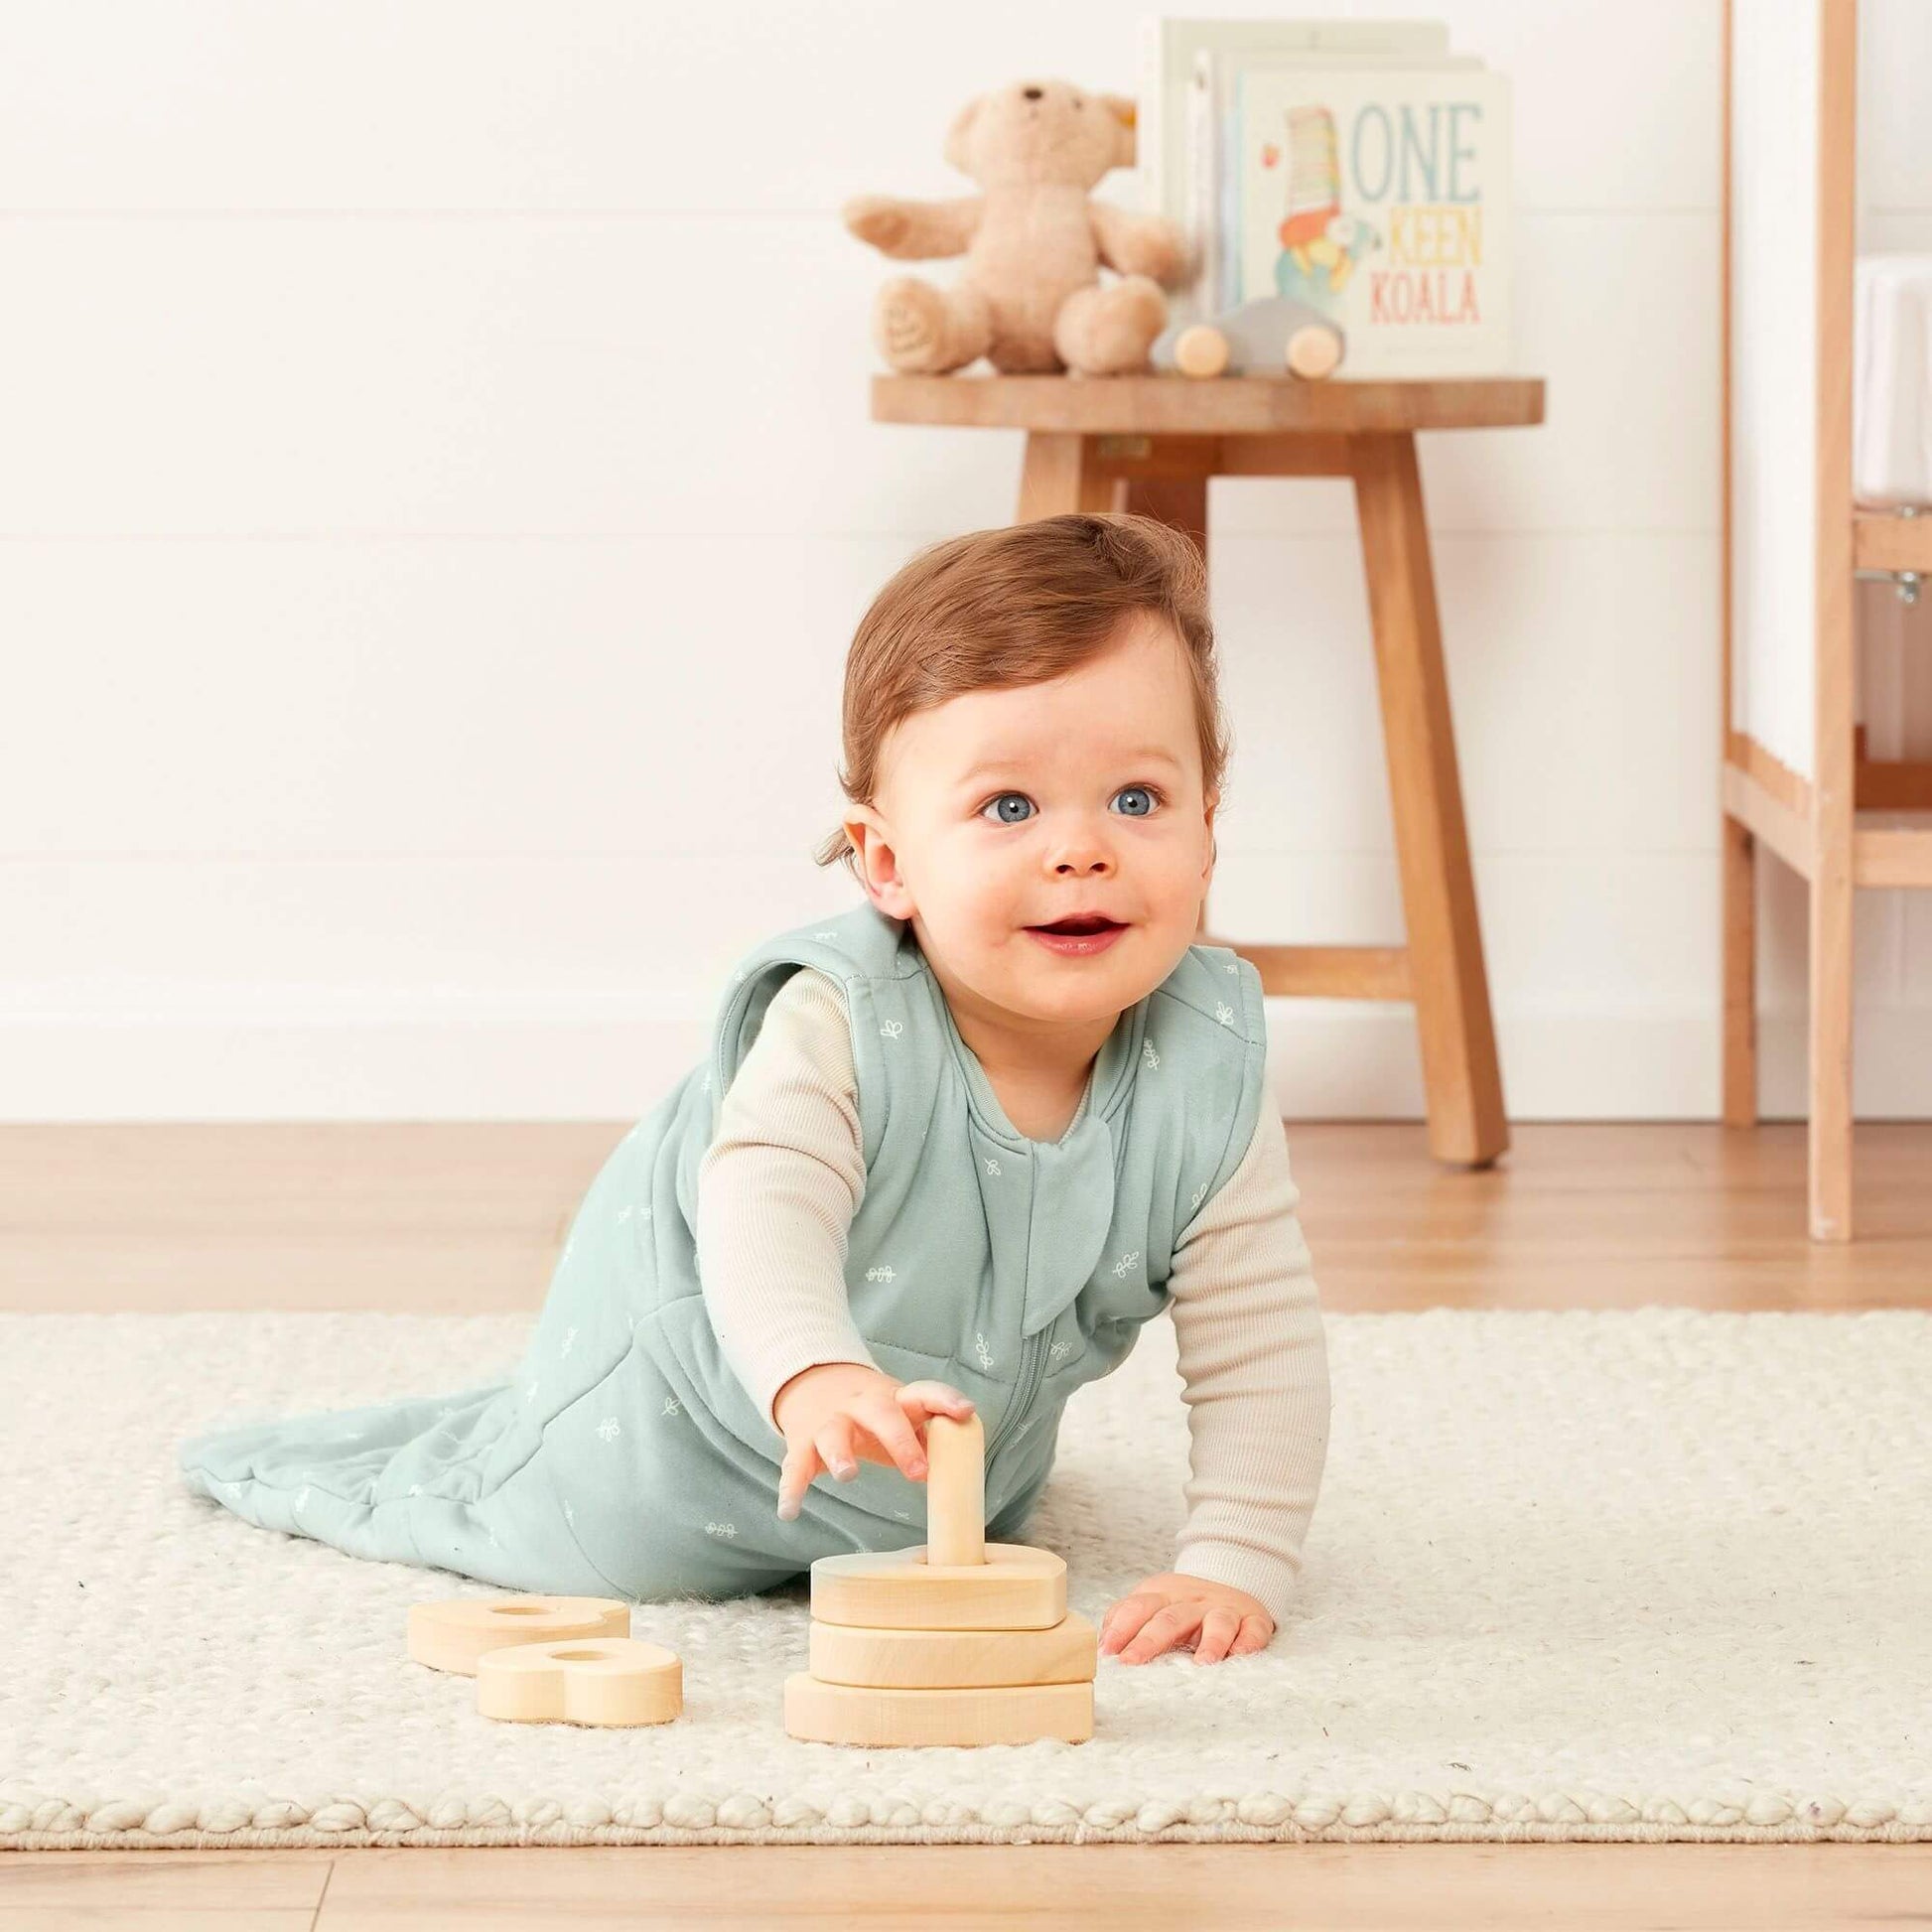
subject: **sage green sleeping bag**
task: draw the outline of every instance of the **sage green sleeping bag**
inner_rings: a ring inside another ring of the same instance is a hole
[[[612,1595],[639,1602],[759,1591],[800,1575],[817,1556],[922,1543],[926,1488],[870,1460],[848,1482],[815,1481],[792,1522],[774,1513],[784,1445],[728,1367],[709,1314],[694,1236],[699,1166],[716,1133],[719,1105],[783,979],[808,964],[842,983],[850,1015],[867,1182],[850,1234],[844,1284],[856,1322],[882,1368],[902,1381],[937,1377],[972,1397],[985,1423],[988,1534],[1018,1541],[1053,1460],[1059,1417],[1073,1389],[1117,1367],[1166,1299],[1174,1248],[1247,1151],[1266,1088],[1266,1042],[1259,973],[1227,948],[1193,945],[1155,991],[1122,1014],[1098,1055],[1081,1110],[1058,1142],[1030,1141],[1013,1130],[906,923],[865,903],[774,938],[750,953],[724,990],[708,1054],[614,1150],[579,1206],[522,1359],[504,1379],[459,1392],[214,1430],[183,1445],[179,1467],[190,1486],[256,1524],[321,1540],[357,1556],[441,1568],[519,1590]]]

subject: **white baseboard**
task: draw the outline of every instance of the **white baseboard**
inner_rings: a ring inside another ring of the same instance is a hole
[[[255,997],[238,1007],[0,1013],[0,1119],[4,1122],[638,1118],[705,1053],[712,1011],[689,1001],[630,996],[561,1001],[547,993],[526,1003],[446,995],[430,1001],[369,1001],[279,1007]],[[1604,1014],[1541,1009],[1499,1014],[1507,1109],[1512,1119],[1703,1119],[1716,1115],[1719,1077],[1718,1016],[1710,1011]],[[1419,1118],[1423,1098],[1414,1019],[1407,1007],[1271,1000],[1271,1061],[1278,1103],[1288,1118]],[[1859,1013],[1855,1059],[1857,1110],[1862,1118],[1932,1117],[1932,1007],[1870,1007]],[[1766,1118],[1801,1118],[1805,1110],[1805,1035],[1801,1013],[1767,1014],[1761,1026],[1761,1109]]]
[[[1721,1046],[1719,1017],[1705,1012],[1598,1013],[1537,1010],[1498,1013],[1506,1110],[1514,1121],[1714,1119],[1720,1108]],[[1270,1002],[1271,1039],[1278,1099],[1287,1118],[1419,1118],[1424,1110],[1420,1057],[1412,1012],[1402,1006],[1312,1008],[1316,1003]],[[1932,1007],[1872,1007],[1858,1015],[1855,1060],[1855,1108],[1861,1119],[1932,1118]],[[1803,1118],[1807,1111],[1805,1019],[1801,1012],[1763,1015],[1759,1030],[1759,1108],[1764,1119]]]

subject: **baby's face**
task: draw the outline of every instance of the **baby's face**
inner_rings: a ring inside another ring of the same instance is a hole
[[[1201,900],[1211,875],[1214,799],[1204,797],[1191,688],[1179,641],[1165,622],[1151,614],[1133,616],[1104,653],[1051,683],[972,692],[902,720],[884,746],[878,807],[853,806],[846,822],[875,904],[907,921],[941,979],[1009,1015],[1048,1024],[1092,1022],[1115,1017],[1163,982],[1195,939]],[[1094,910],[1123,925],[1106,948],[1086,955],[1054,949],[1029,928]]]

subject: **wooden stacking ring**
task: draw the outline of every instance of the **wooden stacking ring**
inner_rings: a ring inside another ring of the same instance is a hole
[[[865,1628],[812,1620],[809,1639],[809,1671],[820,1682],[880,1688],[975,1688],[1093,1680],[1097,1661],[1097,1630],[1086,1618],[1071,1610],[1056,1624],[1044,1629],[994,1630],[910,1628]]]
[[[569,1639],[627,1638],[630,1630],[630,1605],[620,1599],[529,1594],[492,1600],[443,1599],[412,1604],[408,1618],[408,1650],[412,1659],[433,1669],[475,1676],[481,1656],[496,1648]]]
[[[949,1566],[928,1564],[926,1545],[893,1552],[858,1552],[819,1558],[811,1564],[811,1615],[822,1622],[883,1628],[967,1629],[1047,1629],[1066,1615],[1066,1564],[1055,1552],[1025,1546],[988,1542],[985,1563]]]
[[[1091,1681],[974,1689],[894,1689],[823,1683],[805,1672],[787,1676],[784,1689],[785,1731],[806,1741],[872,1746],[972,1746],[1002,1743],[1022,1744],[1045,1737],[1078,1744],[1092,1736],[1094,1688]]]
[[[527,1723],[559,1722],[598,1726],[649,1725],[674,1721],[682,1712],[682,1668],[678,1654],[659,1645],[627,1636],[513,1645],[492,1650],[481,1658],[478,1673],[478,1709],[484,1718]]]

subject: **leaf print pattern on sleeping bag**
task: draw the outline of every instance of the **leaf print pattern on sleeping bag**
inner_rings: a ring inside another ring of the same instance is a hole
[[[879,1365],[900,1382],[934,1377],[963,1390],[987,1416],[986,1520],[1017,1537],[1051,1468],[1058,1422],[1073,1389],[1116,1366],[1159,1311],[1176,1244],[1251,1142],[1264,1095],[1266,1038],[1259,974],[1223,948],[1191,945],[1161,985],[1120,1015],[1095,1058],[1077,1115],[1057,1142],[1017,1134],[955,1022],[911,928],[867,903],[759,944],[725,979],[706,1055],[614,1148],[579,1203],[522,1359],[483,1387],[330,1414],[215,1427],[182,1446],[179,1466],[190,1487],[249,1520],[374,1560],[434,1566],[510,1589],[654,1600],[758,1591],[803,1576],[817,1555],[905,1547],[921,1510],[896,1466],[867,1462],[849,1482],[811,1484],[795,1520],[774,1513],[784,1443],[729,1366],[707,1307],[696,1234],[699,1173],[732,1083],[777,992],[805,969],[835,986],[848,1024],[866,1183],[845,1233],[844,1280],[854,1319]]]

